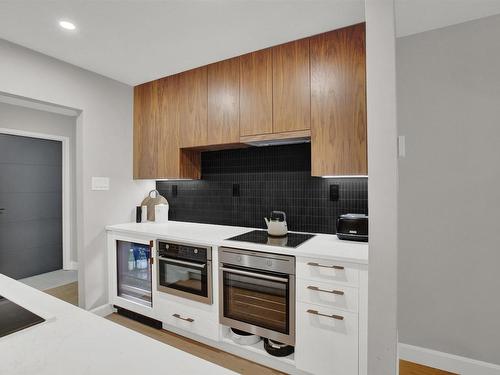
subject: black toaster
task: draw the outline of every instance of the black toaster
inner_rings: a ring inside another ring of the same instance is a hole
[[[368,216],[363,214],[346,214],[340,216],[337,220],[337,236],[339,239],[346,240],[359,241],[368,242]]]

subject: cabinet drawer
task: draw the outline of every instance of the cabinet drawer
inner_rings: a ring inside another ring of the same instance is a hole
[[[302,302],[315,304],[333,308],[354,312],[358,312],[358,292],[357,288],[349,287],[342,285],[317,281],[302,279],[297,279],[297,299]]]
[[[194,309],[183,305],[172,302],[169,302],[168,306],[162,309],[162,313],[158,318],[165,324],[211,339],[216,340],[218,339],[218,324],[212,319],[211,315],[203,311]]]
[[[315,375],[358,375],[358,318],[357,314],[343,311],[299,302],[297,306],[297,323],[295,357],[297,368]]]
[[[343,263],[330,260],[307,258],[297,258],[296,273],[297,278],[346,284],[357,286],[359,283],[359,270],[351,266],[348,266]]]

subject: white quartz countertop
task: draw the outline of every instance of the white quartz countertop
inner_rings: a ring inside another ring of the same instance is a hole
[[[0,375],[87,375],[114,374],[127,375],[150,374],[214,374],[227,375],[235,373],[175,348],[128,329],[0,274],[0,295],[45,318],[48,321],[0,338]]]
[[[265,252],[324,259],[332,259],[351,263],[368,264],[368,243],[339,240],[336,235],[319,234],[295,248],[255,244],[247,242],[230,241],[226,239],[253,230],[253,228],[218,225],[193,223],[173,221],[167,223],[156,223],[152,222],[142,223],[127,223],[107,226],[105,230],[132,235],[142,235],[153,239],[164,239],[168,240],[190,242],[201,245],[233,247]]]

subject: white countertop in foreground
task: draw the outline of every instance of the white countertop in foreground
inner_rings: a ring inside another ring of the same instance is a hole
[[[0,274],[0,294],[14,302],[47,319],[47,321],[24,330],[0,338],[0,374],[11,375],[87,375],[114,374],[127,375],[150,374],[214,374],[227,375],[235,373],[187,353],[116,324]]]
[[[298,256],[337,260],[361,264],[368,264],[368,243],[339,240],[336,235],[319,234],[296,248],[287,248],[276,246],[254,244],[246,242],[228,241],[226,239],[252,230],[253,228],[182,222],[170,221],[166,223],[129,223],[106,226],[107,231],[126,233],[131,235],[138,234],[148,236],[154,239],[167,239],[177,241],[193,242],[202,245],[237,247],[251,250]]]

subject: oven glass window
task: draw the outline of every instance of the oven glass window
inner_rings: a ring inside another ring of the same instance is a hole
[[[208,296],[206,264],[200,264],[200,267],[189,266],[187,265],[176,264],[175,260],[169,261],[161,260],[159,263],[159,283],[161,286],[170,288],[205,297]]]
[[[223,280],[224,316],[229,318],[265,328],[285,334],[289,334],[289,308],[288,304],[289,298],[289,284],[286,282],[281,282],[266,280],[250,276],[246,276],[232,273],[229,271],[223,271]]]

